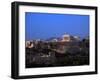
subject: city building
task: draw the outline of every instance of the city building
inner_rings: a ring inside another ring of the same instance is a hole
[[[26,41],[26,48],[30,48],[34,47],[34,45],[32,41]]]

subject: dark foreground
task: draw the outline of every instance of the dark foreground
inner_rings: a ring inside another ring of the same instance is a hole
[[[26,48],[26,68],[44,67],[49,67],[64,66],[74,66],[85,65],[89,65],[89,41],[87,40],[81,40],[83,41],[75,42],[64,43],[58,42],[52,42],[46,43],[41,41],[37,43],[34,47],[30,48]]]

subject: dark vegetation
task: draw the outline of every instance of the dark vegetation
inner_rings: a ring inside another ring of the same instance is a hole
[[[56,42],[47,42],[49,43],[41,41],[39,41],[36,45],[34,41],[32,43],[35,45],[31,48],[27,48],[26,46],[26,68],[42,67],[48,67],[63,66],[74,66],[85,65],[89,65],[89,39],[83,39],[83,40],[75,42],[66,42],[68,43],[64,42],[66,43]],[[60,48],[63,48],[61,51]]]

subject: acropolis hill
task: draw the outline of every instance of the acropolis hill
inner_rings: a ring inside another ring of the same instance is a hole
[[[77,36],[71,36],[67,34],[65,34],[60,37],[59,38],[57,37],[50,38],[46,40],[42,40],[38,39],[34,40],[26,41],[26,45],[25,49],[27,50],[25,50],[26,56],[26,67],[28,68],[35,67],[39,67],[54,66],[66,66],[81,65],[88,65],[89,63],[89,38],[85,38],[80,40],[81,39]]]
[[[63,37],[55,38],[57,37],[50,38],[46,40],[43,40],[43,41],[39,39],[34,40],[26,41],[26,47],[32,48],[30,47],[34,46],[32,45],[33,43],[31,42],[35,42],[35,43],[40,41],[45,42],[51,42],[62,43],[71,42],[75,42],[80,41],[80,38],[77,36],[72,36],[68,34],[64,34],[64,35],[61,36]]]

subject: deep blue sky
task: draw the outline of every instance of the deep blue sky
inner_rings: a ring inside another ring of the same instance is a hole
[[[76,35],[82,38],[88,36],[89,34],[89,16],[87,15],[81,15],[65,14],[58,14],[42,13],[36,13],[26,12],[25,15],[25,36],[26,40],[41,39],[47,39],[51,37],[60,37],[65,33],[67,33],[74,36],[75,35],[76,37]]]

